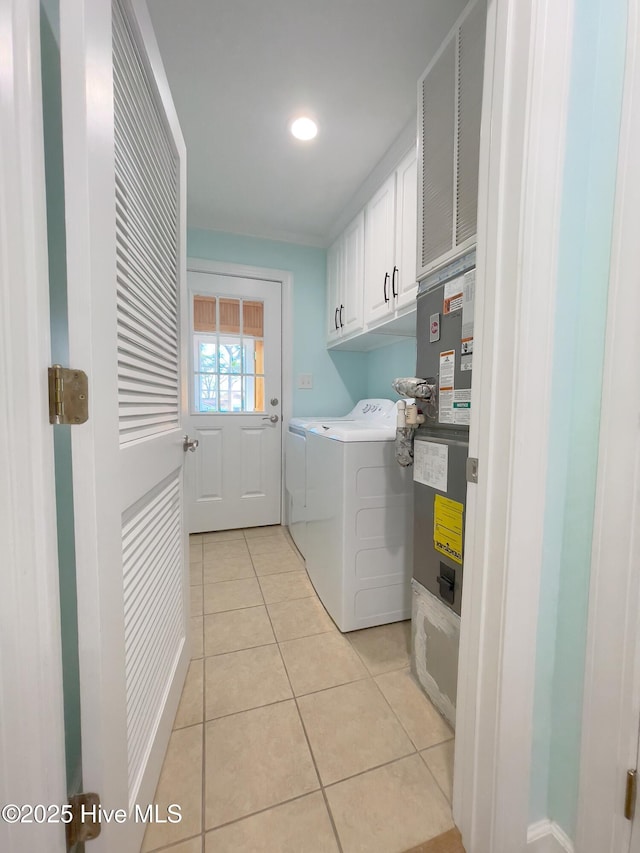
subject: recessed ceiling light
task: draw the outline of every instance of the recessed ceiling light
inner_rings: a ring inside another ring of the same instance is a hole
[[[291,122],[290,129],[292,135],[299,140],[308,141],[312,139],[317,135],[318,129],[316,122],[306,116],[302,116]]]

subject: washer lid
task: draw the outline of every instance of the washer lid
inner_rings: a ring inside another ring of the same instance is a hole
[[[310,428],[324,422],[325,423],[342,422],[351,420],[350,416],[346,416],[342,417],[330,417],[326,418],[318,417],[298,417],[290,419],[288,426],[289,431],[295,434],[304,436]]]
[[[313,427],[323,424],[361,422],[370,423],[377,422],[382,419],[387,420],[391,418],[395,427],[396,404],[392,400],[377,398],[366,398],[359,401],[349,414],[342,416],[315,416],[295,417],[290,420],[288,425],[289,431],[302,436]]]
[[[315,425],[308,432],[322,437],[342,442],[359,442],[394,441],[396,433],[396,427],[382,423],[368,425],[360,421],[331,424],[330,423]]]

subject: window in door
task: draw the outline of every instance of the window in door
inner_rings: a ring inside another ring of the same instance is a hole
[[[263,301],[215,296],[195,295],[193,301],[194,388],[193,413],[236,413],[265,411],[264,390],[264,305]]]

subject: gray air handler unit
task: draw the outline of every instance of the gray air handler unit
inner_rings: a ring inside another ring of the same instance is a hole
[[[461,603],[464,565],[463,552],[467,482],[466,475],[470,413],[473,351],[473,311],[475,291],[475,251],[422,280],[419,289],[417,303],[417,376],[437,386],[436,399],[424,405],[425,422],[414,434],[414,558],[412,588],[412,670],[427,694],[448,720],[455,726],[455,715]]]

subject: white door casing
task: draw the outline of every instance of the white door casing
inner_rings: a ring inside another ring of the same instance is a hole
[[[0,285],[0,385],[4,399],[0,411],[0,534],[3,545],[3,591],[0,602],[0,800],[3,804],[64,804],[66,796],[60,617],[54,480],[53,427],[49,424],[47,367],[50,359],[49,303],[40,55],[40,3],[36,0],[0,0]],[[38,850],[62,853],[66,850],[64,826],[59,823],[12,823],[0,820],[0,850],[27,853]]]
[[[511,0],[489,0],[480,153],[476,311],[476,343],[469,454],[479,460],[478,485],[469,485],[465,542],[465,584],[463,592],[458,691],[453,810],[466,849],[483,853],[514,853],[525,849],[527,838],[539,590],[542,564],[549,402],[553,364],[552,353],[558,241],[571,54],[573,5],[541,0],[526,5]]]
[[[258,411],[218,412],[199,412],[196,392],[195,369],[195,346],[190,346],[190,411],[188,421],[188,436],[199,441],[196,454],[189,453],[186,476],[187,509],[189,532],[201,532],[281,523],[282,498],[282,333],[281,282],[191,270],[188,274],[190,327],[193,331],[194,296],[215,297],[219,312],[221,297],[236,300],[255,300],[262,302],[264,307],[264,404]]]
[[[125,0],[113,21],[110,0],[61,0],[61,63],[67,245],[70,361],[89,374],[90,421],[72,431],[81,691],[83,771],[85,789],[98,792],[106,808],[126,808],[152,801],[188,663],[186,545],[182,515],[182,410],[184,403],[184,377],[180,375],[180,319],[185,317],[185,149],[145,3]],[[145,825],[131,821],[105,824],[94,851],[138,851]],[[116,165],[119,183],[117,206],[114,179]],[[119,105],[118,127],[114,119],[114,99]],[[112,22],[117,36],[112,48]],[[153,319],[157,334],[148,332]]]
[[[631,0],[628,7],[627,46],[612,245],[603,378],[597,484],[590,585],[576,850],[582,853],[620,853],[640,850],[640,814],[637,806],[633,827],[623,814],[626,771],[637,767],[640,711],[640,629],[638,618],[640,603],[640,543],[637,535],[640,528],[640,341],[637,331],[637,320],[640,315],[640,295],[637,284],[640,249],[637,232],[637,218],[640,201],[640,164],[637,154],[640,143],[640,2]]]

